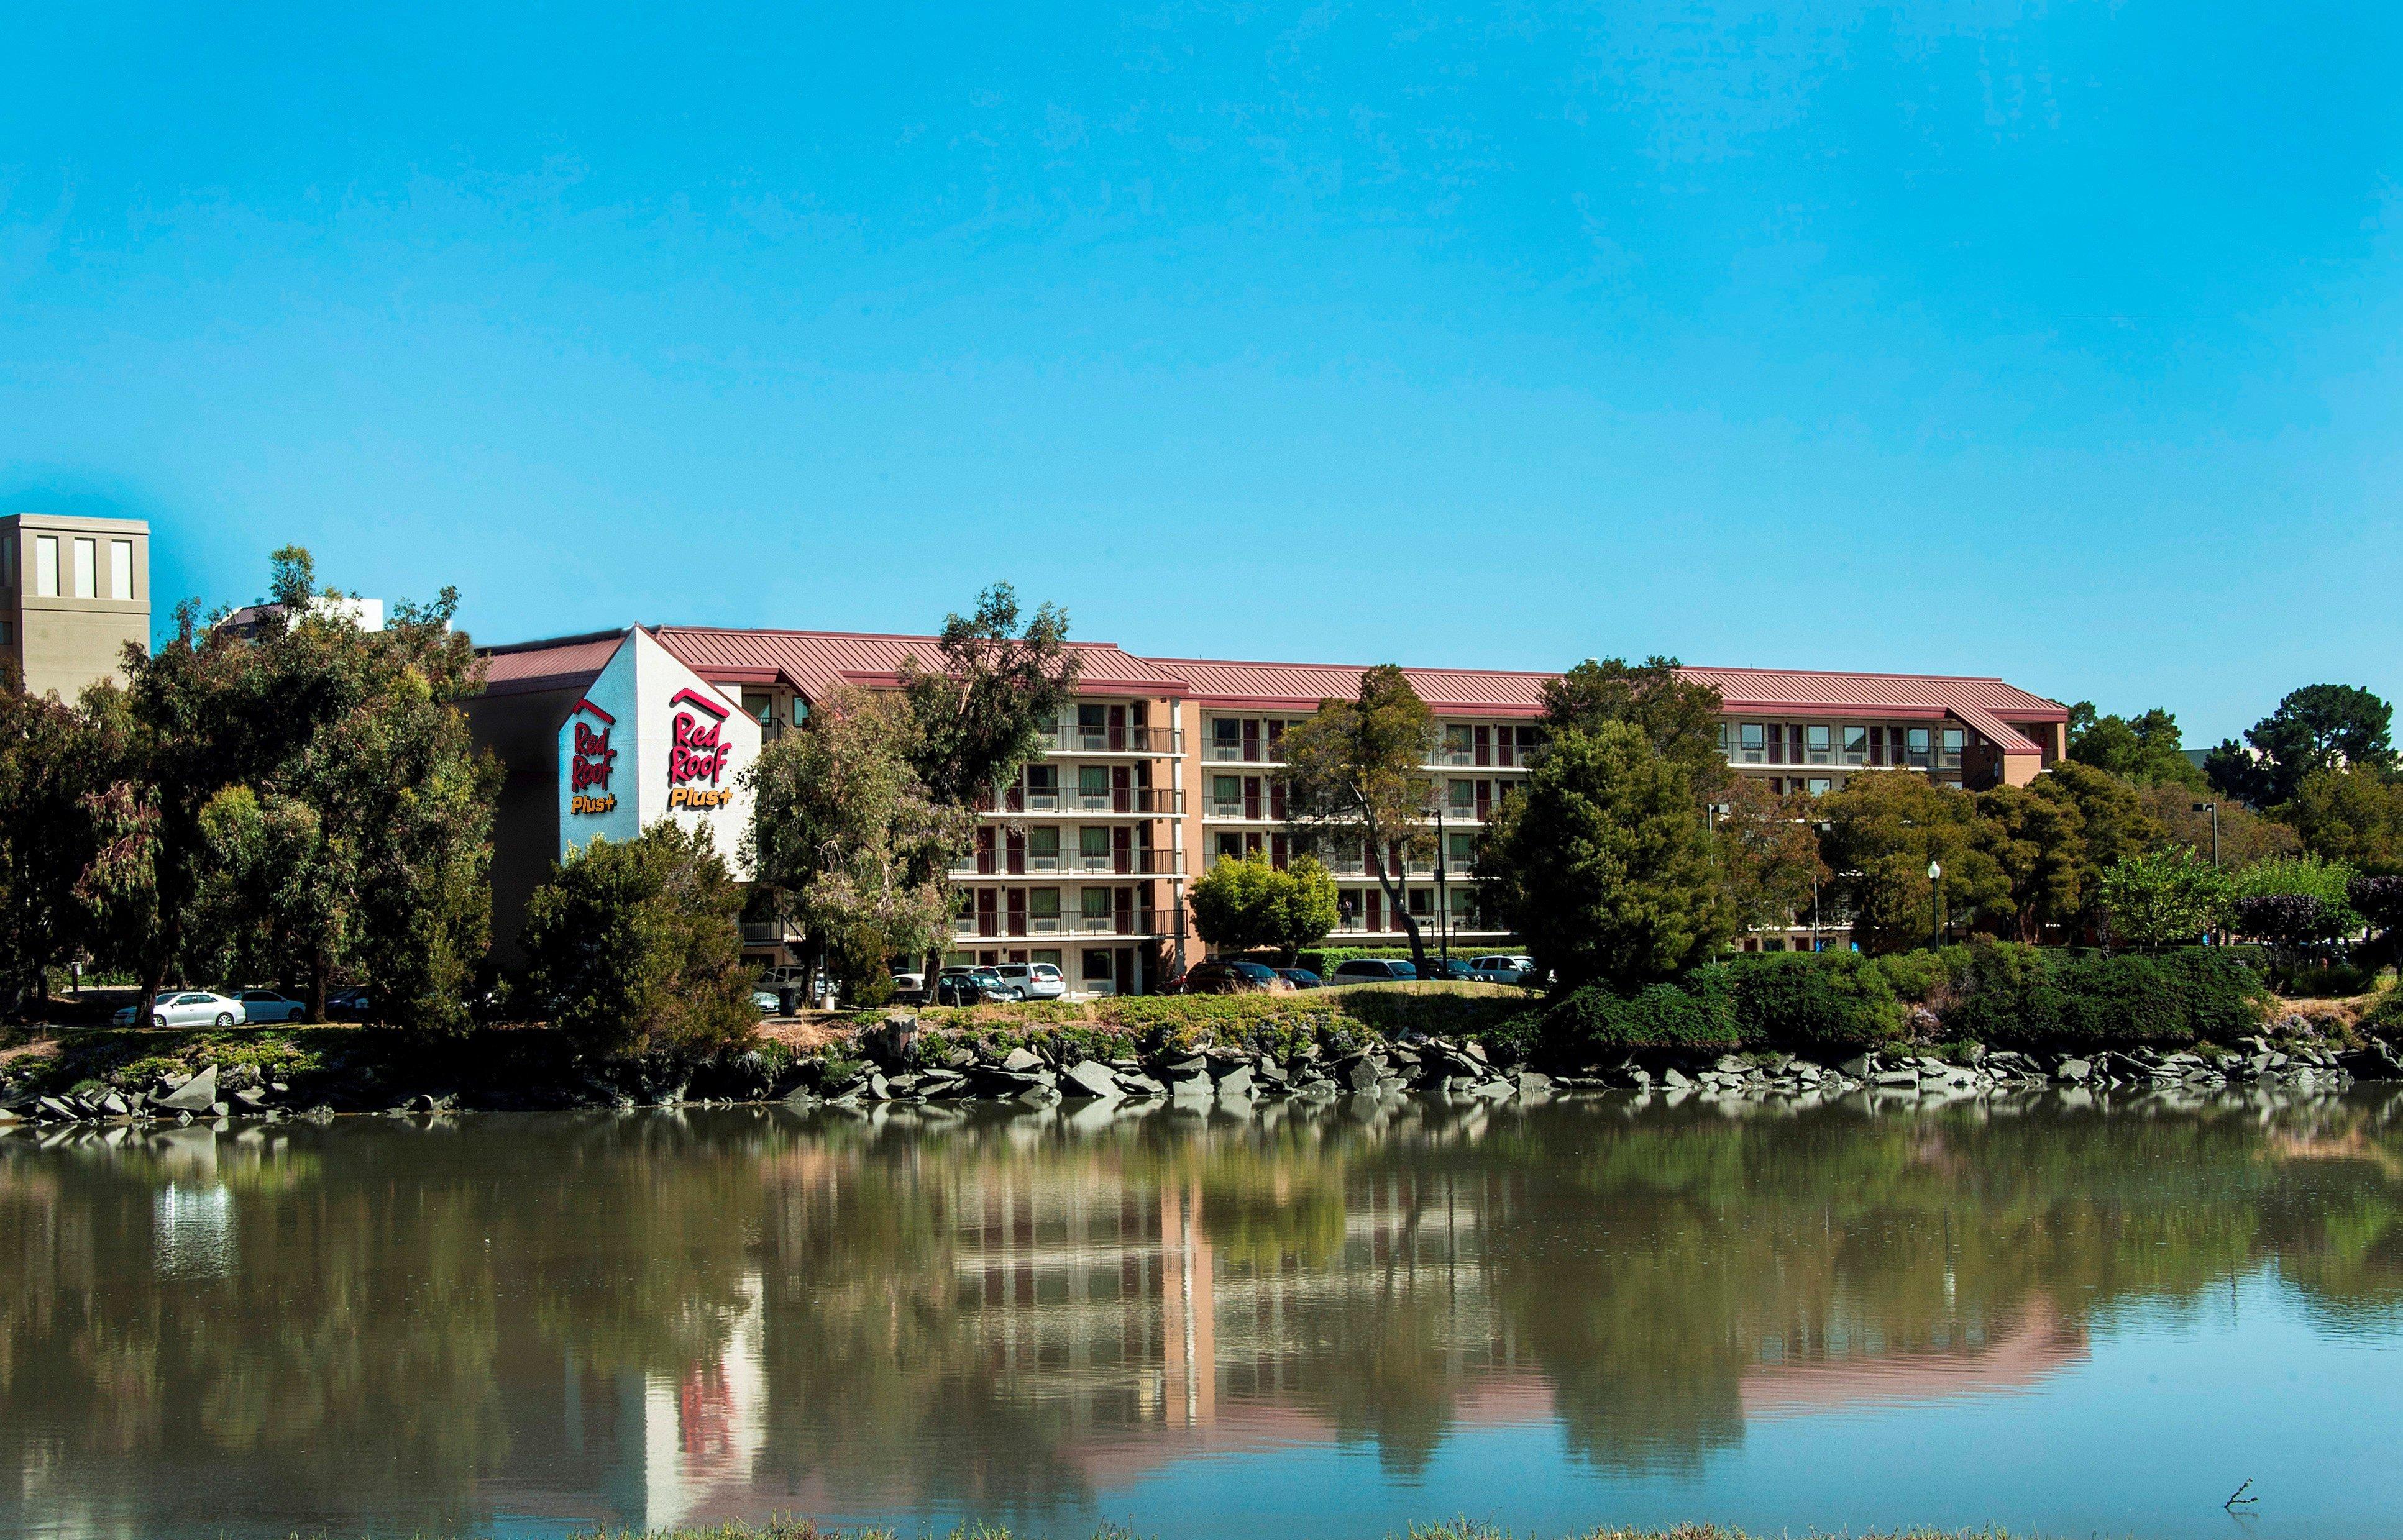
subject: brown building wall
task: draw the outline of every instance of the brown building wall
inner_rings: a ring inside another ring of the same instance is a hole
[[[0,652],[18,670],[28,691],[73,701],[88,685],[102,679],[121,680],[125,648],[130,645],[147,652],[150,633],[149,541],[146,523],[137,520],[77,518],[27,513],[0,518],[0,622],[6,626],[7,645]],[[45,536],[58,541],[58,592],[40,592],[40,542]],[[78,538],[93,542],[92,592],[78,594],[74,548]],[[130,548],[129,572],[116,572],[114,547],[120,542]]]

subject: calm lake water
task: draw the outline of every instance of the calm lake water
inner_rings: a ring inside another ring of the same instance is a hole
[[[2368,1098],[2264,1107],[1719,1110],[1604,1098],[1535,1107],[1190,1116],[805,1117],[785,1111],[481,1117],[432,1126],[367,1118],[132,1139],[0,1139],[0,1532],[19,1534],[556,1533],[793,1513],[922,1531],[970,1516],[1078,1537],[1107,1518],[1160,1536],[1376,1536],[1413,1519],[1468,1514],[1543,1536],[1598,1522],[1716,1519],[1768,1532],[1933,1521],[2076,1534],[2403,1535],[2403,1100]],[[2248,1476],[2259,1503],[2232,1518],[2220,1504]]]

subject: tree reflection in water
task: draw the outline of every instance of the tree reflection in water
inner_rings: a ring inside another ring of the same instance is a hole
[[[0,1143],[0,1518],[9,1531],[227,1533],[591,1521],[646,1525],[760,1513],[1029,1515],[1084,1509],[1133,1477],[1197,1453],[1310,1441],[1366,1444],[1397,1476],[1420,1472],[1461,1424],[1552,1421],[1574,1458],[1610,1472],[1695,1471],[1759,1418],[2029,1384],[2082,1357],[2088,1329],[2130,1306],[2191,1310],[2265,1265],[2331,1329],[2393,1321],[2403,1274],[2395,1103],[2372,1100],[2195,1110],[1708,1111],[1612,1099],[1535,1107],[1271,1108],[1257,1118],[892,1109],[869,1120],[767,1111],[473,1118],[425,1129],[385,1120]]]

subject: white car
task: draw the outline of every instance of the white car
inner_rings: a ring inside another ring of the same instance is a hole
[[[1489,955],[1474,958],[1470,964],[1473,977],[1479,981],[1516,985],[1530,985],[1537,978],[1537,967],[1533,958],[1525,955]]]
[[[1012,999],[1063,999],[1068,991],[1064,977],[1056,965],[1046,963],[1001,964],[993,970],[1000,976]]]
[[[240,999],[209,992],[163,992],[155,998],[149,1020],[152,1026],[207,1026],[229,1027],[246,1021],[245,1007]],[[114,1019],[118,1025],[132,1025],[135,1007],[126,1006],[116,1012]]]
[[[253,990],[242,992],[239,997],[245,1024],[301,1021],[306,1014],[306,1006],[302,1002],[271,991]]]

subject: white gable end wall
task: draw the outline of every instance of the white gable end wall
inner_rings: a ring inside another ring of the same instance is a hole
[[[628,840],[662,816],[709,832],[731,872],[748,880],[741,856],[742,836],[750,819],[751,798],[740,780],[760,750],[760,728],[733,698],[702,679],[638,628],[621,642],[559,732],[561,860],[597,836]]]

